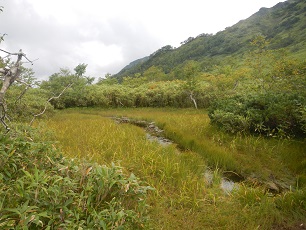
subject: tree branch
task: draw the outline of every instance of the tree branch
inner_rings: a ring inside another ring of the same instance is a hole
[[[6,113],[6,111],[5,104],[1,102],[0,105],[1,109],[0,107],[1,113],[0,122],[2,123],[5,128],[7,132],[7,134],[10,130],[9,126],[6,124],[5,119],[7,118]]]
[[[50,98],[46,101],[44,109],[39,113],[34,115],[33,116],[33,117],[30,123],[30,125],[31,127],[33,123],[36,118],[36,117],[40,116],[44,114],[47,108],[47,105],[51,100],[60,98],[63,93],[69,88],[73,85],[73,83],[69,83],[61,92],[58,96],[54,96]]]
[[[0,121],[8,132],[10,130],[8,126],[5,122],[6,117],[7,118],[5,98],[6,93],[9,88],[14,82],[20,80],[18,79],[21,73],[21,61],[23,57],[27,60],[32,64],[33,64],[31,60],[30,61],[22,51],[22,49],[20,49],[18,53],[11,53],[2,49],[0,49],[3,52],[9,55],[6,56],[15,55],[17,55],[17,60],[13,65],[11,68],[0,68],[0,74],[4,75],[2,86],[0,90],[0,109],[1,114]],[[22,97],[22,95],[26,92],[23,92],[18,98],[16,101]]]
[[[190,94],[190,98],[193,102],[196,109],[198,109],[197,103],[194,97],[193,98],[193,93],[191,90]]]
[[[19,102],[24,95],[28,89],[29,88],[33,87],[29,84],[25,82],[18,79],[16,81],[22,84],[26,85],[26,87],[23,91],[18,97],[15,101],[15,105],[19,99]]]

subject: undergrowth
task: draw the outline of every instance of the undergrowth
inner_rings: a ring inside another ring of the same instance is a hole
[[[17,130],[10,132],[11,136],[0,134],[0,229],[144,229],[148,228],[148,223],[146,197],[148,191],[153,189],[149,186],[144,185],[134,174],[126,175],[121,167],[114,164],[106,166],[63,157],[52,142],[42,141],[37,130],[22,127]]]

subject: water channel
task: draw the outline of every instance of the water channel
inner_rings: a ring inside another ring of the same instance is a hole
[[[134,120],[124,117],[122,118],[115,118],[116,122],[120,124],[121,123],[127,123],[135,125],[144,128],[146,131],[146,137],[149,141],[156,142],[162,146],[165,147],[175,144],[174,142],[168,139],[163,136],[163,130],[156,126],[154,122],[150,122]],[[229,194],[233,191],[239,189],[239,183],[237,182],[242,182],[243,178],[237,174],[233,172],[225,172],[227,173],[223,177],[219,178],[219,183],[220,183],[219,187],[222,189],[225,194]],[[204,178],[208,185],[212,185],[214,183],[215,177],[217,177],[212,170],[206,170],[204,173]],[[179,148],[178,151],[180,151]]]

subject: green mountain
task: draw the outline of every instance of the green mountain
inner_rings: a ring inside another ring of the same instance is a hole
[[[184,41],[180,47],[176,48],[168,45],[161,48],[149,56],[135,61],[121,70],[120,72],[113,76],[120,80],[125,76],[133,76],[137,73],[142,73],[152,66],[161,67],[165,73],[169,73],[174,68],[188,60],[194,60],[200,62],[205,69],[216,64],[229,57],[242,57],[250,48],[250,41],[257,35],[264,35],[270,42],[270,49],[286,48],[291,54],[297,57],[305,58],[306,50],[305,40],[306,28],[306,0],[288,0],[288,1],[280,3],[271,8],[262,8],[256,13],[249,17],[248,19],[239,21],[238,23],[221,31],[214,35],[208,34],[201,34],[194,38],[191,37]]]
[[[136,66],[136,65],[140,65],[141,64],[149,59],[148,55],[147,57],[141,58],[134,61],[129,64],[122,69],[121,71],[127,70],[132,68]]]

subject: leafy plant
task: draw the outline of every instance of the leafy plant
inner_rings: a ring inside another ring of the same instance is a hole
[[[143,229],[148,224],[147,217],[146,193],[153,188],[143,185],[135,175],[126,176],[121,167],[112,164],[108,166],[71,160],[63,158],[51,142],[36,141],[38,137],[35,130],[29,129],[25,130],[21,127],[22,132],[16,132],[14,137],[5,136],[1,135],[0,160],[0,225],[2,229],[20,228],[25,229],[42,228],[46,229],[63,228],[70,229],[81,228],[114,229],[124,228],[133,229]]]
[[[269,93],[264,93],[260,94],[253,94],[239,95],[225,99],[216,101],[214,105],[211,107],[209,115],[211,119],[211,121],[226,131],[234,133],[240,132],[247,133],[257,133],[264,134],[268,136],[295,136],[302,137],[306,135],[306,134],[303,130],[303,109],[302,105],[305,104],[305,98],[297,94]]]

